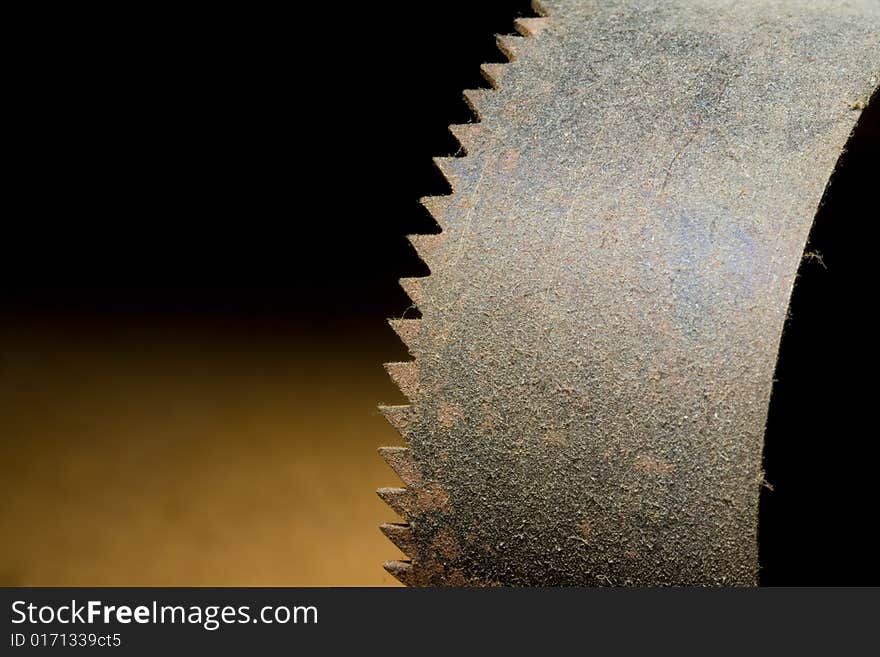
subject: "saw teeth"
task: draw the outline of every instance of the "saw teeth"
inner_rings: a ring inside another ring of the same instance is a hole
[[[489,95],[493,91],[485,89],[470,89],[468,90],[464,90],[463,95],[466,102],[471,110],[479,120],[481,118],[485,110],[488,105]]]
[[[413,559],[418,559],[417,555],[418,547],[409,524],[390,523],[381,523],[380,529],[386,537],[400,549],[404,554]]]
[[[408,486],[419,486],[422,482],[413,460],[411,456],[409,448],[403,447],[382,447],[378,449],[379,453],[389,466],[401,479]]]
[[[420,306],[422,302],[422,277],[399,278],[399,284],[416,307]]]
[[[547,18],[543,17],[538,17],[534,18],[519,18],[514,21],[515,30],[525,37],[532,37],[536,35],[547,26]]]
[[[433,162],[449,184],[453,192],[461,186],[461,180],[458,171],[458,167],[460,167],[459,158],[453,156],[433,157]]]
[[[419,369],[416,361],[409,361],[405,362],[394,362],[384,364],[385,368],[391,378],[405,396],[409,399],[414,398],[418,390],[419,384]]]
[[[416,234],[407,236],[413,246],[421,259],[427,264],[430,270],[433,270],[432,263],[435,254],[439,246],[444,240],[443,234]]]
[[[522,44],[523,37],[514,35],[496,35],[496,42],[499,49],[511,62],[516,60]]]
[[[530,4],[535,14],[539,17],[547,17],[550,13],[549,9],[545,5],[544,0],[532,0]]]
[[[419,202],[429,213],[442,230],[446,230],[447,218],[446,214],[448,209],[451,204],[451,195],[444,195],[442,196],[430,196],[421,198]]]
[[[415,355],[418,350],[418,344],[422,326],[422,319],[389,319],[388,322],[391,327],[397,334],[408,349],[411,355]]]
[[[506,64],[500,63],[483,63],[480,68],[481,73],[486,80],[492,87],[496,89],[500,86],[500,82],[506,72],[507,68]]]
[[[478,144],[481,131],[478,123],[470,123],[468,124],[454,124],[449,126],[449,130],[454,137],[458,140],[466,154],[474,150]]]
[[[404,488],[383,487],[376,490],[378,496],[394,511],[402,518],[408,521],[414,518],[416,509],[413,501],[413,497],[408,490]]]
[[[397,579],[406,586],[415,586],[415,581],[412,564],[411,562],[403,561],[388,561],[383,564],[386,571]]]
[[[408,438],[413,421],[413,413],[411,405],[379,405],[379,409],[386,419],[404,438]]]
[[[443,490],[426,489],[409,447],[381,447],[378,452],[408,488],[383,487],[377,490],[378,496],[405,521],[409,522],[427,508],[442,507],[448,497]],[[411,400],[419,393],[419,365],[416,361],[385,363],[385,369],[407,399]],[[411,524],[397,523],[383,523],[379,528],[401,551],[413,560],[418,559],[418,547]],[[407,236],[415,250],[431,271],[435,270],[438,248],[445,238],[442,234],[420,234]],[[386,419],[409,442],[409,435],[418,416],[410,405],[378,407]],[[422,328],[421,319],[390,319],[389,323],[414,357],[420,349],[418,344]],[[453,194],[462,187],[467,169],[459,157],[435,157],[434,163],[451,187]],[[484,138],[479,124],[469,123],[449,126],[450,131],[460,144],[464,154],[474,153]],[[454,195],[424,197],[421,201],[443,232],[449,223],[449,210],[454,202]],[[420,584],[411,560],[395,560],[384,563],[385,570],[408,587]],[[464,98],[478,121],[491,102],[491,89],[464,90]],[[422,307],[424,290],[422,278],[400,278],[400,284],[415,306]],[[502,63],[485,63],[479,68],[492,89],[498,89],[508,67]],[[496,40],[499,49],[511,61],[515,60],[521,47],[523,36],[497,35]],[[544,27],[546,20],[533,18],[515,20],[515,29],[524,36],[534,36]],[[532,3],[537,13],[544,14],[543,9],[536,0]]]

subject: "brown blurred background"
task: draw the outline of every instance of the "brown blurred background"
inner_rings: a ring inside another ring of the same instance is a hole
[[[395,484],[394,476],[376,455],[375,446],[400,440],[374,409],[378,399],[403,402],[379,364],[396,350],[390,339],[353,344],[340,327],[312,334],[283,325],[272,326],[142,317],[109,321],[8,317],[0,330],[0,415],[3,425],[3,451],[0,463],[0,585],[388,585],[394,581],[380,567],[396,550],[377,530],[377,524],[394,517],[372,492],[377,486]],[[371,337],[376,327],[362,328]]]

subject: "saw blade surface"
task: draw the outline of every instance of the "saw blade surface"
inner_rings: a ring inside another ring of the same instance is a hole
[[[522,36],[500,37],[500,46],[512,62],[484,69],[495,88],[465,92],[480,122],[453,128],[465,156],[437,160],[454,193],[424,200],[443,232],[411,238],[432,274],[402,282],[423,318],[392,321],[415,360],[388,366],[411,405],[384,409],[408,446],[382,451],[406,487],[379,491],[405,522],[382,527],[411,559],[385,565],[405,583],[420,585],[753,585],[758,582],[757,519],[763,435],[776,356],[792,286],[822,193],[880,70],[880,3],[869,1],[553,1],[540,5],[541,17],[517,22]]]

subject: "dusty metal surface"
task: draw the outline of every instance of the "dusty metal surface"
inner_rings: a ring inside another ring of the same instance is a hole
[[[556,0],[541,5],[542,18],[519,21],[524,37],[505,37],[500,46],[514,61],[485,70],[497,89],[465,92],[481,122],[452,128],[467,156],[437,160],[454,194],[425,200],[444,232],[412,239],[432,275],[403,281],[423,319],[392,321],[416,360],[388,366],[412,405],[383,409],[408,446],[382,451],[407,487],[379,492],[406,522],[382,528],[412,560],[385,564],[404,583],[420,585],[751,585],[757,583],[757,515],[763,433],[776,355],[792,285],[817,206],[846,140],[880,73],[880,3],[873,0],[773,2],[705,0],[587,2]]]

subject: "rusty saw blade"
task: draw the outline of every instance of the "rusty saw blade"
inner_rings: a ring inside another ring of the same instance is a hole
[[[536,6],[538,17],[515,22],[520,35],[498,37],[509,64],[483,66],[493,89],[464,92],[480,122],[450,127],[465,155],[435,160],[453,188],[452,195],[423,199],[443,233],[410,237],[432,274],[401,281],[423,318],[391,320],[415,360],[386,366],[411,404],[381,408],[408,445],[379,450],[406,485],[378,493],[406,521],[381,527],[410,559],[386,563],[387,570],[409,585],[753,585],[757,583],[757,519],[763,435],[777,350],[798,265],[827,181],[880,72],[880,1],[548,0]]]

